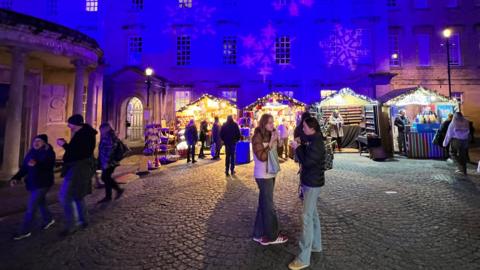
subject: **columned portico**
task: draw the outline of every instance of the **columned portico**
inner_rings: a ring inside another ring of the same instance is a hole
[[[75,60],[74,59],[71,63],[75,66],[75,85],[74,89],[73,110],[72,114],[79,114],[83,115],[83,97],[85,84],[84,82],[85,76],[85,72],[88,65],[86,61],[79,59]]]
[[[12,60],[10,72],[11,72],[11,81],[7,106],[8,117],[6,122],[5,131],[4,158],[2,168],[3,172],[10,175],[16,172],[19,167],[20,155],[20,150],[22,123],[22,114],[24,95],[25,66],[26,64],[26,52],[15,47],[12,51]]]

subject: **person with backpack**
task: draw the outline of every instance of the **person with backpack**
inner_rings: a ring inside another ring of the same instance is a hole
[[[64,179],[60,192],[60,200],[64,209],[65,220],[64,229],[59,235],[64,237],[75,232],[74,204],[80,224],[81,228],[86,229],[89,224],[89,219],[85,201],[85,196],[92,193],[92,179],[95,173],[95,165],[94,152],[96,145],[96,138],[97,132],[91,125],[84,123],[83,115],[77,114],[68,118],[67,122],[72,136],[68,144],[64,138],[57,139],[57,145],[64,148],[65,152],[63,156],[63,163],[62,175]]]
[[[43,219],[42,228],[45,230],[51,227],[55,222],[49,209],[46,200],[46,195],[54,183],[54,169],[56,157],[52,147],[48,142],[48,135],[42,134],[35,137],[32,144],[32,147],[26,155],[18,173],[14,175],[10,181],[12,187],[18,184],[19,181],[26,176],[25,181],[25,188],[30,192],[30,196],[21,230],[18,234],[14,236],[14,240],[19,240],[30,237],[34,218],[37,211],[39,209]]]
[[[303,227],[299,242],[300,252],[296,259],[289,264],[289,269],[294,270],[299,270],[309,267],[312,252],[322,252],[320,220],[318,214],[317,203],[320,193],[321,188],[325,182],[325,146],[323,136],[321,132],[319,122],[313,117],[309,117],[304,120],[303,124],[303,128],[305,136],[305,143],[298,145],[295,141],[292,146],[295,150],[295,152],[301,167],[300,173],[301,187],[303,191],[303,211],[302,215]]]
[[[115,169],[119,164],[120,160],[123,159],[128,149],[121,141],[116,135],[113,129],[109,123],[103,123],[100,127],[101,136],[100,140],[98,161],[102,172],[102,180],[105,185],[105,197],[97,203],[103,203],[108,202],[112,200],[112,192],[113,188],[116,192],[115,200],[119,199],[122,195],[124,193],[124,189],[120,188],[118,184],[112,176]]]

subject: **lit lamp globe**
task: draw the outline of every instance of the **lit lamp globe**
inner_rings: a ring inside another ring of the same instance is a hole
[[[451,29],[448,29],[448,28],[444,30],[443,31],[442,33],[445,38],[450,38],[452,34],[452,33]]]
[[[153,69],[151,68],[146,68],[145,71],[146,76],[151,76],[153,73]]]
[[[394,59],[398,59],[398,55],[399,54],[395,53],[393,54],[392,54],[391,58]]]

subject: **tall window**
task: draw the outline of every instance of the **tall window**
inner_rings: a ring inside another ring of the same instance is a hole
[[[178,0],[179,4],[179,7],[182,8],[191,8],[192,6],[192,0]]]
[[[461,53],[460,35],[457,33],[454,34],[453,33],[450,39],[450,65],[455,66],[459,66],[462,64]]]
[[[414,0],[414,7],[418,9],[425,9],[429,7],[429,5],[428,0]]]
[[[190,103],[191,95],[191,91],[175,91],[175,109],[176,111],[183,107],[184,106]]]
[[[13,4],[13,0],[0,0],[0,7],[6,9],[12,9]]]
[[[390,66],[401,66],[400,56],[399,41],[399,32],[397,31],[391,31],[389,34],[389,50],[390,62]]]
[[[144,2],[144,0],[132,0],[132,10],[139,11],[143,10]]]
[[[417,39],[418,65],[421,66],[430,66],[430,35],[428,34],[417,34],[416,39]]]
[[[387,6],[390,7],[397,7],[397,1],[395,0],[387,0]]]
[[[276,61],[276,63],[282,65],[286,65],[290,64],[291,58],[291,48],[290,37],[286,36],[276,37],[275,47]]]
[[[97,12],[98,10],[98,0],[86,0],[86,11],[89,12]]]
[[[236,102],[237,100],[237,90],[225,90],[227,91],[222,91],[222,97],[225,99],[227,99],[231,101]]]
[[[53,15],[53,16],[58,14],[58,5],[57,0],[47,0],[47,12],[49,15]]]
[[[223,44],[223,60],[224,64],[237,64],[237,41],[236,37],[232,36],[226,36],[228,37],[224,37]]]
[[[141,59],[141,56],[143,48],[143,41],[142,37],[136,36],[132,36],[134,37],[129,37],[128,45],[129,59],[129,64],[130,64],[134,65],[140,63]]]
[[[458,0],[447,0],[447,7],[450,8],[457,8],[458,6]]]
[[[191,40],[190,36],[178,36],[177,39],[177,65],[182,66],[189,65],[191,61]]]

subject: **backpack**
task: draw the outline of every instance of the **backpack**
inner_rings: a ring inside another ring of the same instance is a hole
[[[122,141],[118,139],[116,143],[116,146],[114,150],[113,156],[114,160],[118,162],[122,160],[122,159],[126,157],[126,155],[130,150]]]

